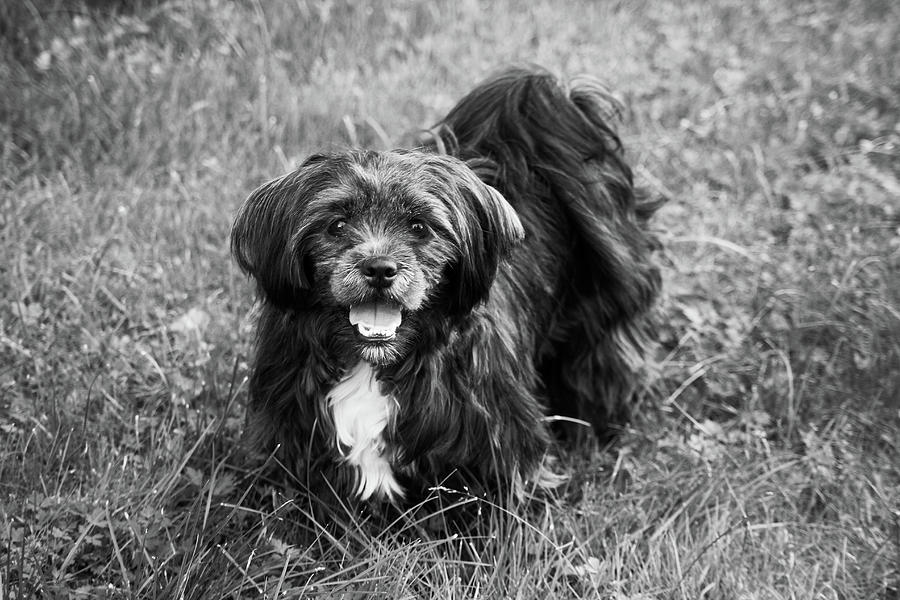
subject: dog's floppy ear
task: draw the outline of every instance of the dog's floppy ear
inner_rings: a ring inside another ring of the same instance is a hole
[[[454,218],[460,255],[458,261],[450,267],[448,285],[450,314],[465,315],[487,298],[501,261],[524,237],[524,231],[520,220],[515,210],[497,190],[485,183],[462,161],[448,156],[430,156],[427,163],[438,188],[431,191],[446,202]]]
[[[239,209],[232,228],[231,237],[231,250],[240,268],[255,279],[266,299],[276,306],[286,309],[296,306],[302,299],[303,291],[311,287],[311,274],[303,259],[292,245],[293,238],[300,224],[303,204],[314,194],[316,187],[311,181],[311,173],[327,159],[326,155],[317,154],[310,157],[296,170],[262,185],[251,194]]]

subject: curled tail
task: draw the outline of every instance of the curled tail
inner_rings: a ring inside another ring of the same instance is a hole
[[[646,221],[661,203],[648,201],[635,192],[631,169],[624,160],[621,141],[611,124],[619,119],[620,105],[599,82],[590,78],[576,79],[567,87],[551,74],[539,69],[514,68],[504,72],[476,87],[449,112],[445,119],[430,131],[430,144],[439,151],[462,158],[485,181],[500,191],[517,210],[523,201],[559,202],[579,242],[573,254],[582,263],[575,286],[578,295],[598,298],[599,317],[607,328],[634,318],[646,311],[659,291],[660,279],[648,256],[658,243],[644,228]]]

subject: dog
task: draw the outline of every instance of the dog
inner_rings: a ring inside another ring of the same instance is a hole
[[[476,87],[410,149],[387,151],[353,150],[312,155],[295,170],[258,187],[237,211],[230,244],[238,266],[256,281],[261,299],[256,346],[249,383],[248,430],[260,449],[272,453],[286,472],[310,490],[329,490],[350,502],[404,504],[451,480],[492,489],[510,489],[528,482],[550,482],[544,459],[555,438],[550,414],[589,422],[597,432],[605,432],[625,411],[636,388],[649,325],[648,315],[660,288],[660,274],[651,257],[659,243],[646,224],[657,205],[638,194],[615,129],[620,106],[598,82],[585,78],[567,85],[540,68],[510,68]]]

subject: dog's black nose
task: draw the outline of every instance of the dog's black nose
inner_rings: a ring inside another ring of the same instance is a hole
[[[359,263],[359,268],[370,285],[377,288],[389,287],[392,283],[397,274],[397,266],[396,262],[386,257],[380,256],[366,259]]]

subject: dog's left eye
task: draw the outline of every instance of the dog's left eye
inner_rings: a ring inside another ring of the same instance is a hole
[[[426,238],[430,233],[428,226],[424,222],[417,220],[410,222],[410,231],[415,235],[420,238]]]
[[[346,220],[340,219],[333,222],[328,228],[328,233],[335,237],[339,237],[345,232]]]

